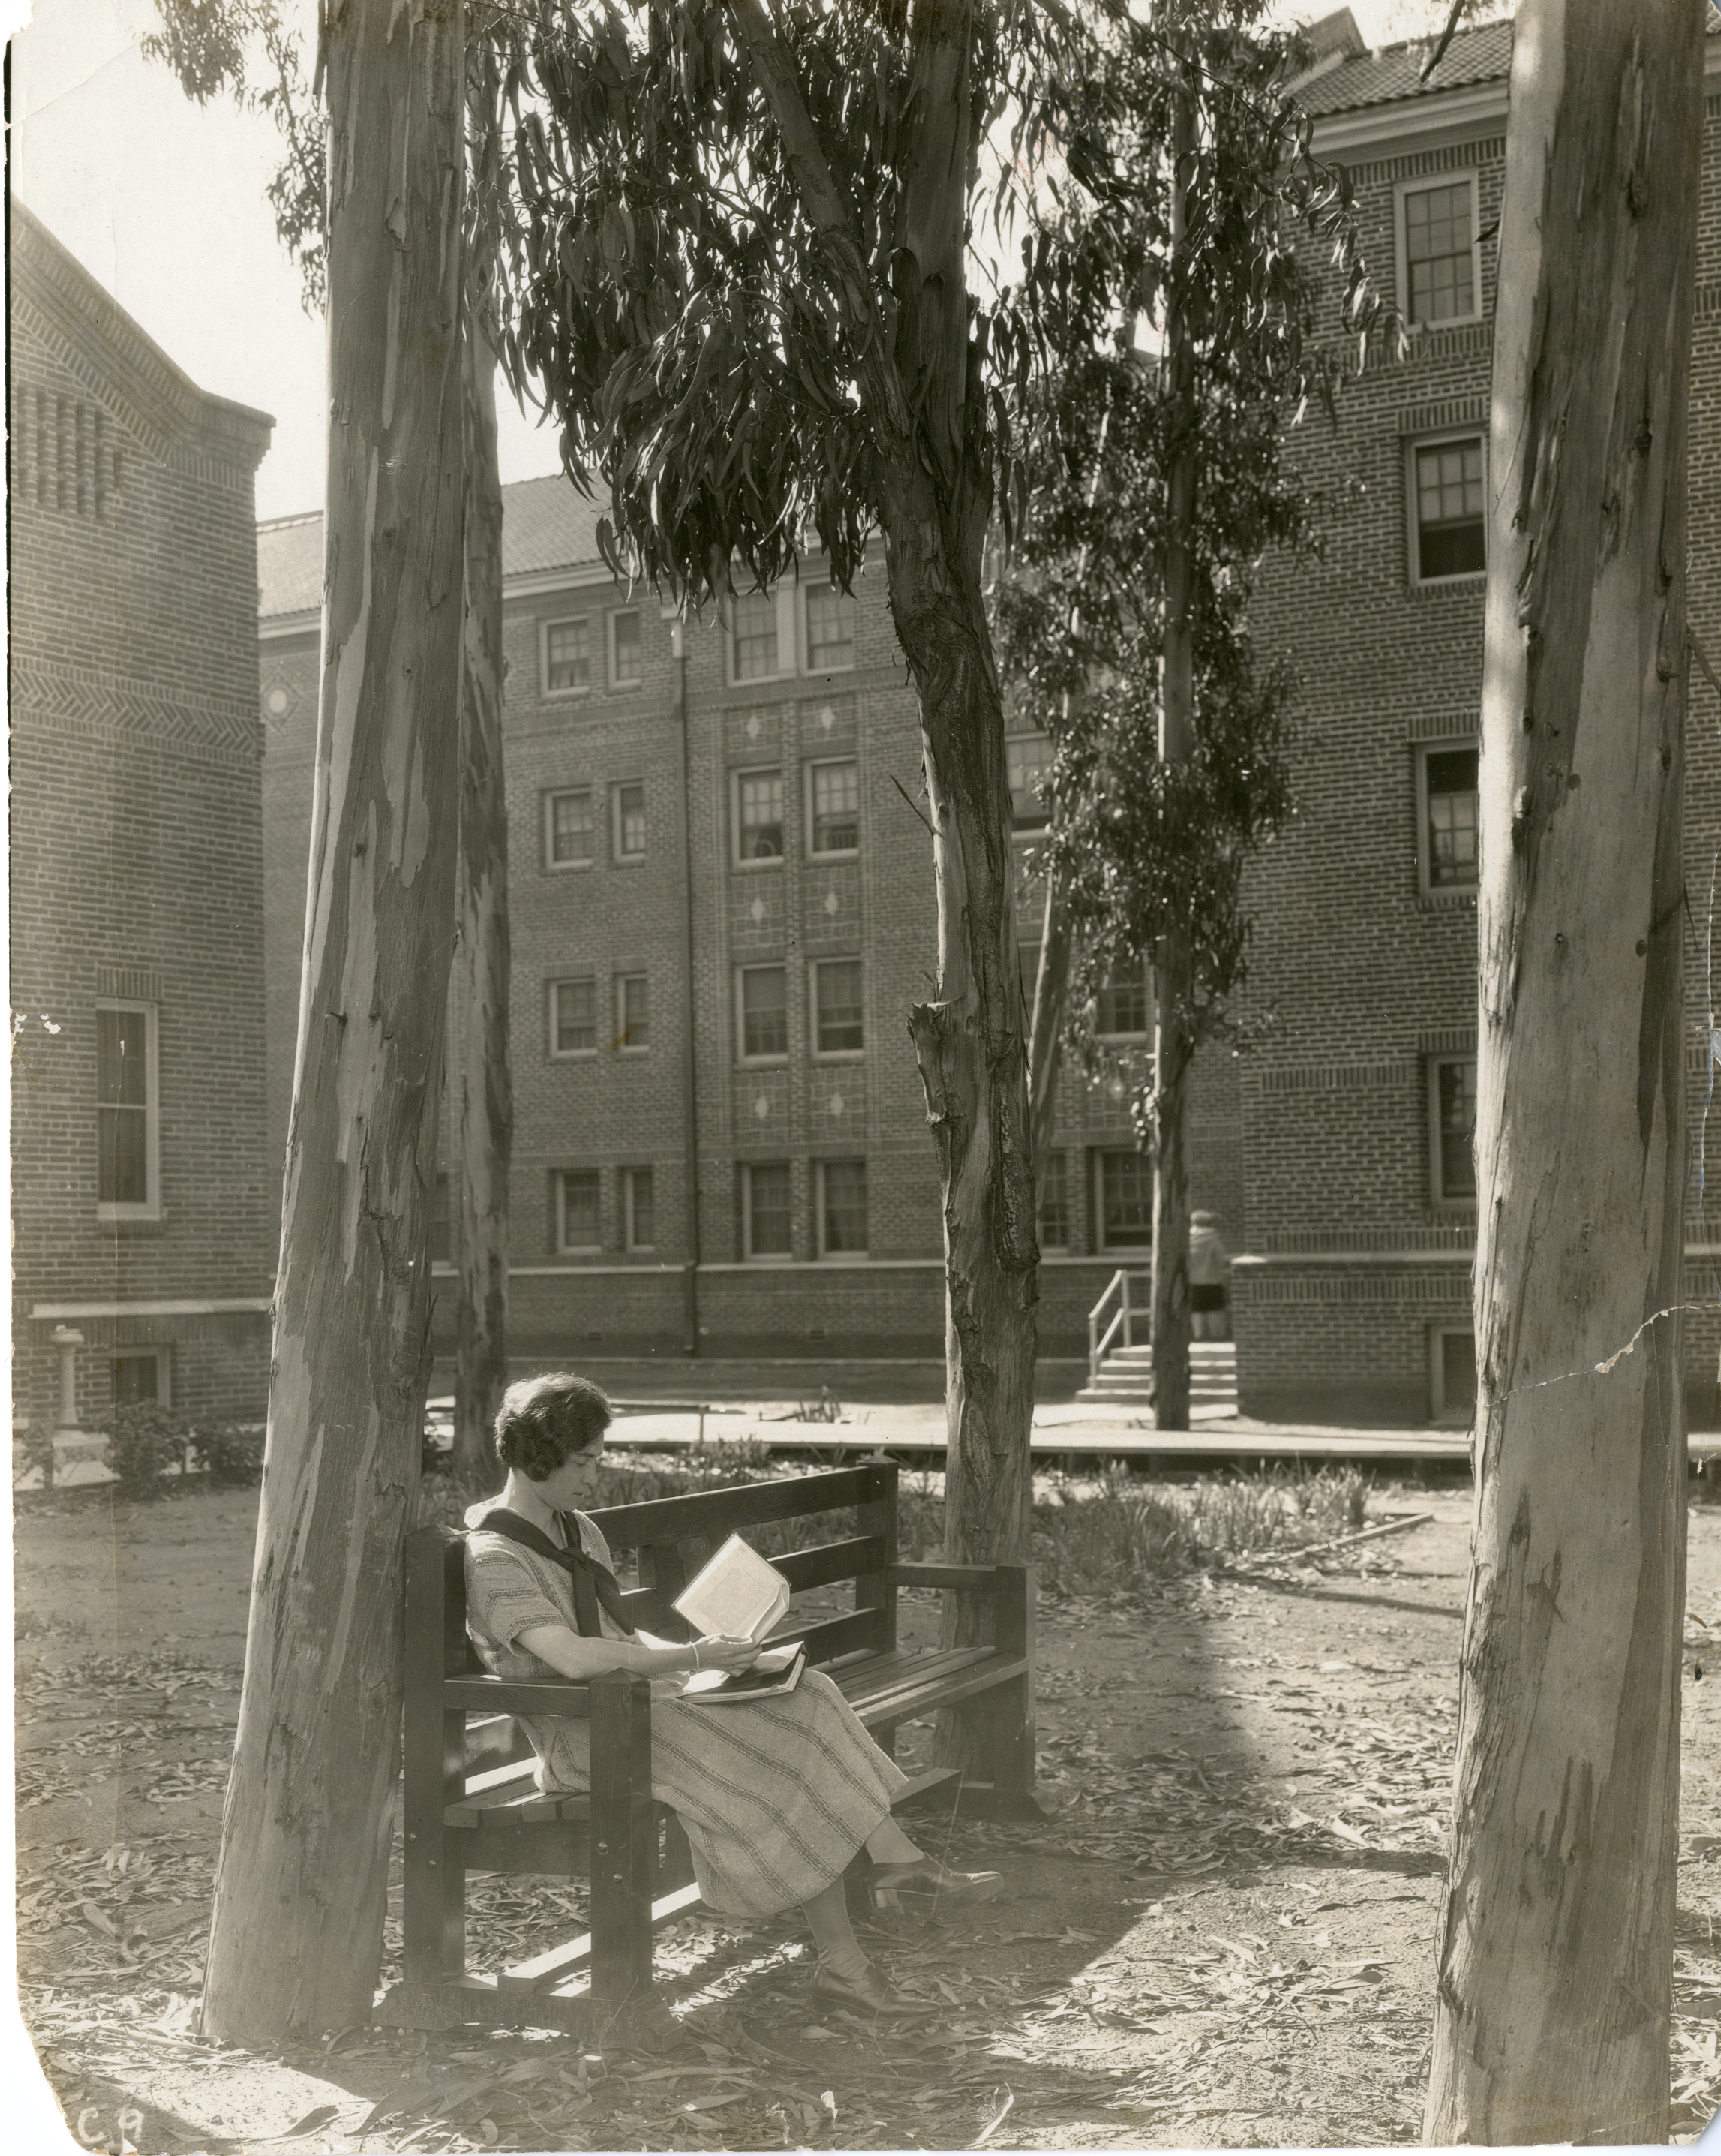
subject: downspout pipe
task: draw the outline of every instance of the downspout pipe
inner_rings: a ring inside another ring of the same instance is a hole
[[[692,825],[691,750],[685,622],[679,618],[671,623],[674,701],[680,735],[684,891],[684,1150],[689,1255],[684,1268],[684,1353],[691,1358],[700,1353],[699,1270],[702,1255],[699,1163],[696,988],[694,970],[695,896]]]

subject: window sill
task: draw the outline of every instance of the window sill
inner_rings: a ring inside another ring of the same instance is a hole
[[[551,1050],[547,1060],[553,1063],[566,1064],[596,1062],[598,1052],[595,1048],[591,1050],[568,1051]]]
[[[1473,910],[1478,903],[1478,892],[1475,886],[1436,888],[1424,886],[1418,891],[1417,902],[1420,908],[1429,911]]]
[[[572,872],[576,873],[589,871],[596,865],[594,860],[589,858],[582,860],[548,861],[544,864],[544,872],[551,875]]]
[[[589,696],[593,693],[592,685],[588,684],[566,687],[540,687],[540,700],[543,701],[570,701]]]
[[[627,855],[618,855],[612,857],[612,865],[622,869],[643,866],[647,858],[644,853]]]
[[[130,1209],[98,1204],[95,1209],[96,1219],[100,1226],[136,1231],[146,1231],[164,1229],[167,1224],[167,1216],[163,1209],[157,1208]]]
[[[1443,593],[1466,592],[1479,588],[1485,588],[1488,572],[1485,568],[1478,571],[1460,572],[1447,577],[1426,578],[1413,577],[1410,579],[1408,588],[1411,597],[1435,596]]]
[[[858,847],[824,851],[811,850],[807,857],[811,863],[820,865],[853,861],[858,859],[861,850]]]
[[[838,1050],[816,1050],[812,1052],[810,1060],[816,1065],[821,1066],[833,1066],[853,1065],[864,1062],[866,1050],[863,1048]]]
[[[731,864],[736,873],[752,873],[781,869],[785,865],[785,856],[780,854],[747,859],[736,859]]]

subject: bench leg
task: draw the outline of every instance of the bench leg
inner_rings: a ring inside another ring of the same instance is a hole
[[[460,1978],[464,1969],[464,1866],[455,1850],[457,1838],[443,1831],[443,1804],[464,1786],[464,1715],[463,1712],[420,1722],[416,1735],[423,1756],[407,1761],[407,1801],[403,1816],[402,1909],[403,1974],[408,1984],[430,1984]],[[410,1723],[408,1744],[414,1740]]]
[[[595,1680],[592,1688],[592,2033],[599,2045],[610,2035],[626,2035],[630,2020],[648,2017],[652,1979],[652,1911],[656,1869],[656,1818],[650,1791],[650,1695],[648,1683],[617,1671]]]
[[[1036,1732],[1033,1694],[1035,1584],[1032,1567],[1022,1563],[996,1567],[995,1639],[1001,1653],[1027,1661],[1027,1675],[983,1697],[977,1704],[984,1718],[985,1756],[991,1777],[991,1790],[983,1799],[978,1789],[974,1794],[993,1817],[1041,1820],[1049,1815],[1033,1797],[1036,1765]]]

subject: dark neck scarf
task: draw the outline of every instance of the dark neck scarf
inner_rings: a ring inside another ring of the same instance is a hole
[[[556,1515],[569,1546],[560,1548],[542,1529],[511,1511],[499,1507],[487,1512],[477,1526],[496,1532],[565,1568],[571,1576],[577,1627],[581,1637],[603,1637],[600,1609],[609,1615],[626,1636],[633,1636],[636,1629],[627,1616],[620,1587],[612,1572],[584,1550],[576,1516],[567,1512]]]

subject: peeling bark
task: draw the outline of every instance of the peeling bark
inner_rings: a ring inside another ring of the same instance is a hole
[[[1665,2142],[1668,2119],[1686,1478],[1679,1327],[1684,1170],[1681,971],[1686,416],[1703,102],[1700,0],[1529,0],[1518,16],[1495,339],[1487,644],[1481,786],[1478,1512],[1464,1654],[1450,1882],[1443,1912],[1426,2139],[1439,2143]]]
[[[325,8],[324,55],[329,98],[330,432],[322,685],[294,1103],[286,1163],[268,1435],[239,1724],[226,1804],[202,2016],[205,2035],[263,2044],[367,2020],[380,1955],[397,1757],[402,1540],[416,1481],[428,1359],[427,1252],[454,896],[463,490],[458,359],[464,13],[459,0],[403,0],[390,8],[343,3]]]

